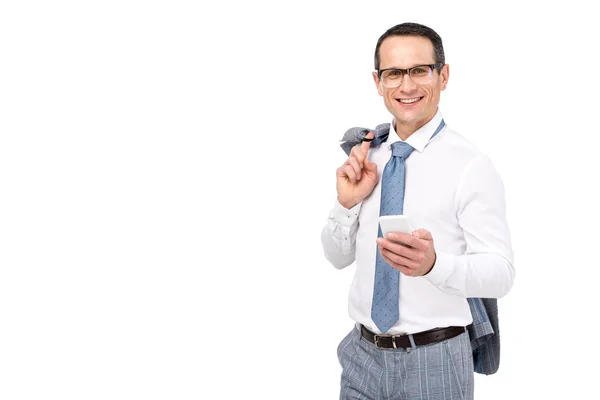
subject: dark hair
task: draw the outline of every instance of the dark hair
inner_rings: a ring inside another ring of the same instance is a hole
[[[403,23],[395,26],[387,30],[378,40],[375,51],[374,63],[375,65],[375,70],[379,71],[380,63],[379,50],[382,43],[386,38],[393,36],[417,36],[429,39],[433,46],[434,52],[435,63],[440,63],[445,64],[445,56],[441,37],[432,29],[426,26],[416,23],[412,23]]]

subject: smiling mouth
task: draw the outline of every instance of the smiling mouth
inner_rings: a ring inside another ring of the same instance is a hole
[[[424,97],[414,97],[416,98],[399,99],[395,99],[402,104],[412,104],[417,102],[421,100]]]

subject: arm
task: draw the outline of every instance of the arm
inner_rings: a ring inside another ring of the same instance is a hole
[[[329,216],[327,225],[323,230],[321,236],[325,256],[336,268],[341,269],[353,263],[355,259],[355,248],[356,234],[358,227],[358,216],[363,199],[370,194],[378,182],[377,165],[373,162],[369,161],[367,157],[370,144],[368,140],[359,145],[355,145],[351,150],[348,158],[341,167],[336,170],[336,177],[337,203]],[[370,131],[365,138],[374,139],[374,134]]]
[[[509,229],[506,219],[504,187],[502,181],[487,157],[479,156],[473,160],[466,169],[456,193],[456,201],[458,222],[463,231],[466,246],[464,255],[458,256],[441,252],[436,252],[436,260],[432,270],[423,277],[445,292],[460,294],[466,297],[499,298],[508,293],[512,286],[515,274]]]
[[[355,259],[355,248],[356,234],[358,227],[358,215],[361,207],[361,203],[353,207],[349,210],[345,208],[337,202],[334,208],[330,213],[328,219],[327,224],[322,231],[321,239],[325,256],[328,261],[336,268],[341,269],[352,264]]]

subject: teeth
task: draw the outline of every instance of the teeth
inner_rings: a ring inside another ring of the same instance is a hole
[[[421,98],[415,98],[411,99],[397,99],[402,103],[408,104],[413,103],[419,100]]]

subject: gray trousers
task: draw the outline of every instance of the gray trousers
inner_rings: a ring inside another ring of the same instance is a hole
[[[472,352],[468,332],[453,338],[432,344],[405,349],[379,349],[373,344],[362,338],[359,331],[356,327],[344,338],[338,347],[338,358],[342,367],[340,399],[401,400],[472,400],[474,391],[474,374]]]

